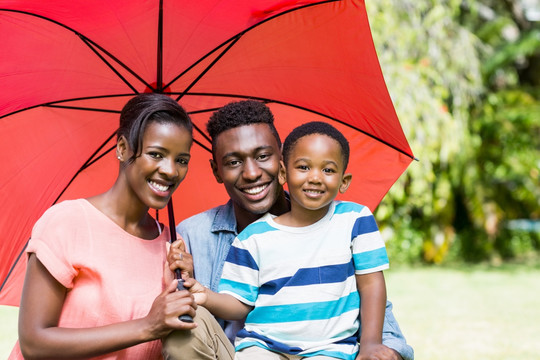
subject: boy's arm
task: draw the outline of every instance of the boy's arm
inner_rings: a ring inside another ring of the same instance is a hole
[[[361,321],[360,351],[358,359],[367,358],[373,353],[382,350],[382,332],[386,306],[386,289],[383,272],[381,271],[367,274],[356,275],[357,286],[361,301],[360,313]]]
[[[227,294],[217,293],[203,286],[194,279],[190,278],[184,284],[194,296],[197,304],[203,306],[215,316],[227,320],[241,320],[245,318],[252,308],[251,306],[245,304],[231,295]]]

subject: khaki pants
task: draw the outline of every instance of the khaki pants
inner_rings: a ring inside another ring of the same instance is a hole
[[[322,356],[304,357],[296,355],[286,354],[273,352],[256,346],[250,346],[252,347],[245,348],[237,352],[234,359],[237,360],[295,360],[307,359],[312,360],[337,360],[334,357]]]
[[[304,357],[296,355],[284,354],[274,352],[255,346],[245,348],[235,354],[234,348],[225,334],[223,330],[210,312],[200,305],[197,309],[195,320],[198,324],[197,328],[190,331],[175,331],[168,335],[163,341],[163,354],[164,360],[264,360],[299,360],[303,359],[316,360],[335,360],[335,358],[324,356]]]
[[[163,341],[163,356],[165,360],[232,360],[234,356],[234,347],[226,336],[223,330],[213,316],[204,307],[200,306],[197,309],[195,320],[198,324],[197,328],[190,331],[175,331],[168,335]]]

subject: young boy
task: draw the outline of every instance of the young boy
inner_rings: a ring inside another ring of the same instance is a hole
[[[291,201],[291,211],[277,217],[267,214],[244,229],[234,241],[224,267],[218,294],[198,284],[192,286],[197,302],[219,317],[227,319],[242,319],[247,315],[244,328],[236,335],[236,359],[253,359],[280,358],[274,353],[289,354],[291,359],[316,356],[320,359],[355,359],[358,351],[357,339],[359,302],[361,315],[362,335],[360,341],[361,354],[381,345],[381,338],[386,300],[386,292],[382,270],[388,268],[388,260],[383,242],[371,212],[364,206],[349,202],[339,202],[334,200],[338,192],[345,193],[353,175],[345,173],[349,155],[349,145],[343,135],[331,125],[319,121],[299,126],[284,141],[282,169],[279,176],[281,185],[287,182]]]

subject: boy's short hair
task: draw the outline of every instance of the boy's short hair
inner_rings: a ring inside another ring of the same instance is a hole
[[[279,147],[281,147],[281,141],[278,133],[274,125],[274,117],[271,111],[263,102],[254,100],[244,100],[229,103],[213,113],[210,118],[206,126],[208,132],[212,140],[212,147],[215,148],[215,143],[218,135],[227,130],[246,125],[258,124],[262,123],[268,125],[272,133],[276,139]]]
[[[283,145],[282,156],[286,166],[287,164],[290,153],[299,139],[309,135],[318,134],[325,135],[335,140],[340,144],[344,165],[344,170],[347,168],[349,159],[350,151],[349,142],[342,133],[333,126],[325,122],[315,121],[313,122],[309,122],[301,125],[292,130],[285,140]]]

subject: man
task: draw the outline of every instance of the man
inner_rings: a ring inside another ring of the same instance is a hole
[[[246,100],[230,103],[214,113],[207,124],[207,129],[212,140],[212,152],[213,158],[210,162],[216,180],[224,185],[230,199],[227,203],[194,216],[185,220],[178,225],[177,232],[183,237],[188,251],[193,257],[194,277],[205,286],[216,292],[219,283],[227,254],[234,239],[246,226],[268,212],[274,215],[280,215],[290,210],[288,195],[278,181],[279,163],[281,156],[281,141],[273,123],[273,116],[268,107],[259,101]],[[383,344],[388,347],[385,359],[414,359],[413,350],[406,342],[392,313],[392,304],[387,302],[383,333]],[[242,322],[226,322],[219,320],[230,340],[233,341],[236,332],[242,328]]]

